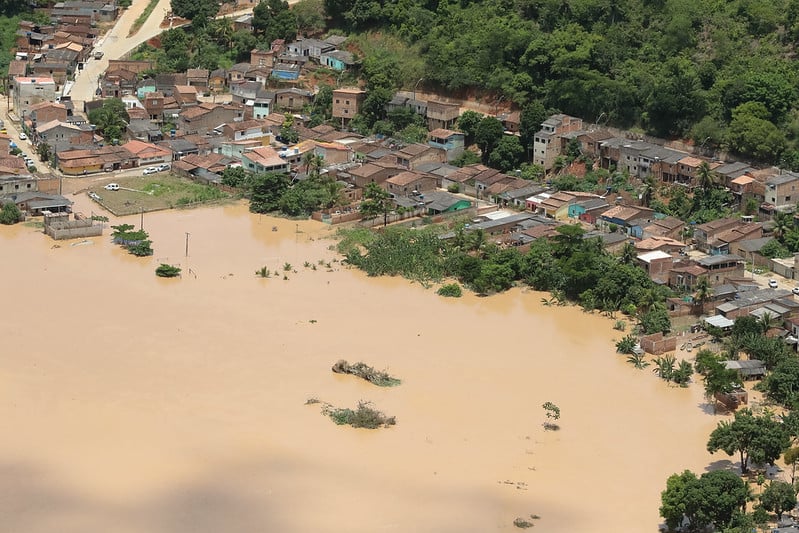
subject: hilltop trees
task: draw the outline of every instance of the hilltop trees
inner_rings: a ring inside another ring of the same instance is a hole
[[[297,36],[298,24],[296,15],[289,8],[288,2],[284,0],[261,0],[253,9],[253,16],[252,25],[255,34],[262,37],[264,43],[270,43],[276,39],[284,39],[287,43],[291,41]]]
[[[193,24],[204,27],[208,20],[213,18],[218,11],[219,6],[218,2],[211,0],[171,0],[171,5],[173,13],[177,16],[188,19],[191,19]]]

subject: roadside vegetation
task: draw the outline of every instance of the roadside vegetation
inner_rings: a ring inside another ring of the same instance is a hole
[[[148,19],[152,13],[158,3],[158,0],[150,0],[142,13],[134,22],[129,33],[128,37],[135,35],[143,25]]]

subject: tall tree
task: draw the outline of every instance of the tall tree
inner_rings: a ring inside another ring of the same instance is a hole
[[[750,459],[757,464],[772,464],[790,444],[790,440],[786,430],[781,423],[768,414],[755,416],[749,408],[736,411],[733,422],[722,421],[712,433],[707,445],[707,450],[711,453],[721,450],[730,455],[738,453],[740,461],[742,474],[748,471]]]
[[[729,524],[736,512],[743,508],[749,496],[749,491],[745,483],[734,473],[723,470],[708,472],[699,477],[687,470],[680,474],[674,474],[668,478],[666,490],[662,491],[660,513],[670,530],[677,530],[687,521],[687,531],[694,532],[704,531],[708,526],[713,525],[720,530]]]
[[[296,16],[289,8],[288,2],[284,0],[261,0],[253,9],[253,17],[252,24],[255,34],[261,37],[261,40],[267,45],[276,39],[285,39],[287,42],[292,40],[296,37],[298,28]]]
[[[494,117],[487,116],[482,119],[475,133],[475,140],[482,152],[482,158],[484,163],[488,162],[491,154],[499,143],[504,134],[504,129],[501,122]]]
[[[766,488],[760,496],[761,505],[767,510],[776,513],[778,521],[782,519],[782,514],[786,511],[793,509],[797,503],[796,492],[792,484],[783,481],[773,480],[768,484]]]
[[[124,103],[119,98],[110,98],[103,101],[102,107],[90,111],[88,117],[91,122],[104,137],[109,142],[122,139],[129,117]]]
[[[286,174],[272,172],[255,176],[252,180],[252,192],[250,202],[250,211],[257,213],[266,213],[275,211],[279,208],[281,199],[283,195],[288,189],[290,183],[290,179]]]
[[[213,0],[171,0],[171,5],[173,13],[177,16],[191,20],[193,24],[198,26],[203,27],[215,16],[218,11],[219,5],[217,1]]]
[[[389,194],[376,183],[372,182],[367,185],[364,192],[364,199],[360,205],[360,211],[364,219],[371,219],[375,218],[379,215],[383,215],[384,219],[384,226],[387,225],[387,218],[390,206],[390,199]]]

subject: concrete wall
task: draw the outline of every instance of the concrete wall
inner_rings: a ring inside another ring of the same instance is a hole
[[[658,333],[642,337],[641,336],[640,343],[641,348],[647,353],[655,355],[660,355],[667,352],[675,351],[677,344],[677,337],[664,337],[662,333]]]
[[[95,224],[91,219],[87,219],[68,221],[50,222],[48,223],[46,218],[45,227],[45,233],[56,240],[90,237],[102,235],[103,227],[102,223]]]

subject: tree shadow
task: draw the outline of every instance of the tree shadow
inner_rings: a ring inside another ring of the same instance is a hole
[[[719,470],[733,470],[740,473],[740,470],[738,462],[733,463],[730,459],[722,459],[711,462],[703,469],[708,472]]]

